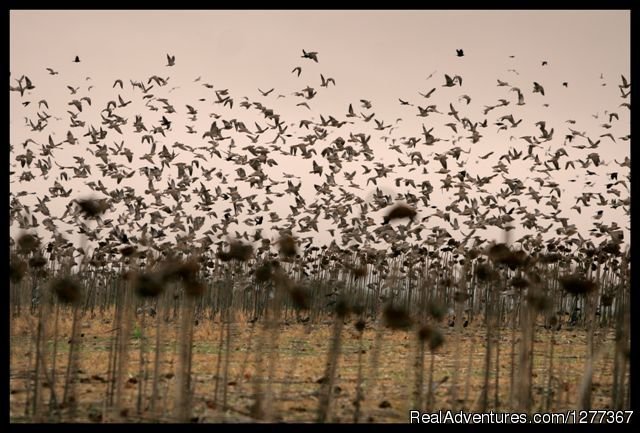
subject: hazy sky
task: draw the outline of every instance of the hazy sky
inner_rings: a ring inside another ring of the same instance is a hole
[[[149,164],[138,159],[151,148],[132,132],[135,114],[142,115],[147,127],[158,126],[163,114],[173,122],[165,137],[157,135],[157,151],[178,141],[195,147],[207,145],[201,135],[210,128],[213,112],[225,119],[241,119],[254,134],[254,120],[264,127],[271,122],[255,109],[240,107],[244,97],[273,109],[289,127],[286,145],[279,142],[284,152],[314,130],[299,126],[302,119],[320,122],[320,116],[355,122],[340,128],[328,128],[328,137],[315,143],[316,155],[309,159],[269,154],[280,165],[263,169],[273,179],[286,182],[272,188],[279,193],[288,187],[283,172],[301,176],[301,193],[307,205],[319,198],[313,186],[323,184],[330,165],[320,154],[333,140],[360,132],[373,136],[369,144],[379,162],[397,165],[387,180],[377,181],[383,191],[394,196],[409,189],[394,183],[395,177],[413,178],[418,186],[425,179],[433,185],[432,204],[442,210],[454,199],[458,187],[441,193],[441,165],[434,157],[458,145],[463,151],[460,168],[449,155],[450,176],[464,169],[473,177],[490,175],[501,157],[511,149],[528,152],[523,136],[541,136],[536,122],[543,120],[555,136],[535,151],[543,163],[562,147],[569,153],[560,159],[561,170],[550,171],[550,177],[529,171],[532,160],[511,162],[506,177],[522,179],[526,191],[530,186],[548,197],[549,188],[540,188],[534,177],[561,184],[560,210],[585,236],[592,225],[596,199],[579,214],[571,208],[584,191],[603,192],[608,200],[618,198],[605,192],[609,173],[617,171],[623,180],[630,170],[615,165],[629,155],[630,140],[619,139],[630,133],[630,111],[621,105],[621,75],[630,80],[630,11],[204,11],[10,11],[10,58],[11,86],[24,74],[36,85],[21,98],[19,92],[11,92],[12,176],[11,192],[48,190],[60,173],[54,163],[47,180],[39,178],[40,170],[31,165],[35,181],[19,182],[22,169],[14,157],[26,152],[21,143],[30,138],[40,143],[63,141],[69,129],[80,142],[74,146],[66,144],[54,151],[54,161],[63,166],[75,165],[73,156],[83,156],[92,166],[102,161],[87,152],[98,148],[83,137],[92,123],[99,130],[102,109],[119,95],[133,104],[113,111],[128,120],[122,136],[110,128],[103,145],[123,141],[136,155],[130,165],[122,155],[109,158],[134,170]],[[363,166],[374,167],[360,156],[334,175],[337,184],[368,201],[376,187],[366,183]],[[477,144],[467,138],[472,134],[459,123],[453,132],[449,104],[473,122],[489,121]],[[133,89],[129,80],[146,82],[154,75],[169,79],[166,86],[154,86],[152,103],[161,110],[149,111],[139,89]],[[59,217],[70,199],[91,191],[84,183],[98,177],[61,182],[75,191],[70,198],[55,198],[47,205]],[[238,166],[215,156],[202,164],[228,174],[228,185],[219,185],[216,176],[207,188],[233,186]],[[37,121],[38,101],[46,99],[51,117],[44,131],[32,132],[24,117]],[[78,112],[69,102],[87,95],[93,102],[77,115],[87,123],[84,128],[70,128],[68,111]],[[400,143],[408,137],[422,137],[422,125],[442,140],[431,147],[420,143],[413,150]],[[598,152],[605,165],[564,170],[566,161],[584,159],[590,152]],[[605,210],[601,222],[627,227],[630,219],[621,208]],[[409,163],[408,153],[417,149],[430,164],[411,170],[398,166],[398,158]],[[590,144],[580,136],[566,144],[569,127],[600,143],[597,149],[574,149],[571,145]],[[284,220],[295,201],[287,195],[271,199]],[[495,122],[508,113],[523,121],[518,127],[500,131]],[[253,156],[244,148],[251,144],[245,134],[233,133],[237,154]],[[138,172],[117,187],[129,185],[141,193],[148,183]],[[234,101],[233,109],[214,102],[220,89],[227,89]],[[538,206],[524,195],[518,197],[529,210],[554,211],[542,201]],[[265,191],[238,185],[242,196],[258,194],[256,201],[262,203]],[[348,187],[343,174],[355,171],[362,190]],[[462,86],[443,87],[445,74],[462,76]],[[485,189],[492,193],[507,187],[498,175]],[[318,92],[312,99],[293,95],[309,86]],[[167,98],[177,112],[166,114],[157,98]],[[267,147],[276,133],[268,131],[255,144]],[[436,112],[420,118],[418,108],[436,104]],[[419,218],[432,215],[436,210],[418,204]],[[314,159],[325,168],[322,176],[310,173]],[[455,232],[448,223],[439,218],[426,222]],[[197,121],[189,120],[186,103],[198,109]],[[321,75],[334,78],[336,86],[321,87]],[[302,50],[318,52],[318,62],[302,57]],[[534,80],[544,86],[545,96],[532,92]],[[190,162],[194,157],[180,150],[176,161]],[[512,86],[520,89],[527,103],[520,106]],[[486,107],[498,104],[501,98],[511,103],[484,113]],[[177,169],[165,170],[163,178],[177,179]],[[395,128],[377,131],[375,119]],[[166,54],[176,55],[175,66],[167,67]],[[32,206],[37,202],[33,195],[19,200]],[[349,103],[359,117],[346,118]],[[41,146],[27,145],[39,159]],[[108,188],[117,186],[113,180],[100,177]],[[124,89],[112,87],[116,79],[123,79]],[[290,71],[299,65],[303,69],[300,78]],[[333,226],[320,215],[321,229]],[[191,125],[199,133],[187,134],[185,125]],[[516,224],[516,237],[528,232]],[[361,99],[372,102],[370,110],[362,107]],[[622,200],[629,192],[618,184]],[[156,185],[157,189],[166,189],[166,179]],[[73,96],[67,86],[81,87]],[[228,148],[229,139],[219,145],[221,151]],[[464,49],[464,57],[456,57],[456,49]],[[202,231],[217,222],[213,216]],[[494,154],[486,160],[478,159],[493,150]],[[432,89],[437,89],[429,98],[421,97]],[[264,97],[258,90],[275,90]],[[390,148],[397,143],[404,155]],[[188,191],[200,186],[201,176]],[[464,233],[463,217],[456,215]],[[599,135],[611,133],[616,141]],[[510,86],[497,86],[498,78]],[[367,123],[362,117],[376,113]],[[50,76],[47,66],[59,73]],[[399,97],[414,106],[400,104]],[[551,221],[538,221],[545,228]],[[71,62],[77,54],[82,62]],[[611,111],[619,117],[610,121]],[[461,96],[471,97],[469,105]],[[173,198],[164,199],[172,207]]]

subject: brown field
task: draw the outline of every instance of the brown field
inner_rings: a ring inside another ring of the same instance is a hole
[[[162,319],[146,317],[143,331],[140,316],[134,321],[128,353],[128,374],[120,378],[125,388],[120,409],[107,408],[106,402],[110,347],[114,326],[112,312],[81,317],[78,372],[75,388],[77,407],[74,415],[66,408],[50,408],[50,384],[42,377],[42,388],[35,414],[33,410],[35,333],[37,318],[27,315],[13,318],[11,323],[10,416],[12,422],[173,422],[177,392],[176,367],[179,363],[179,319],[166,323]],[[320,394],[334,327],[332,319],[317,323],[294,323],[281,325],[275,334],[275,349],[255,350],[266,330],[263,322],[252,324],[237,316],[231,326],[228,361],[220,347],[221,323],[203,319],[195,326],[193,340],[191,422],[252,422],[251,409],[257,384],[262,383],[262,392],[272,391],[267,421],[316,422]],[[409,410],[414,409],[415,363],[418,341],[415,329],[395,331],[368,321],[360,343],[353,319],[347,319],[341,333],[341,347],[331,399],[330,422],[353,422],[360,351],[365,399],[362,403],[360,422],[407,422]],[[532,412],[544,411],[547,394],[551,393],[551,412],[577,408],[587,351],[587,332],[581,328],[550,331],[540,325],[535,326],[532,375]],[[485,328],[478,322],[461,329],[450,327],[444,319],[439,325],[446,343],[435,351],[433,378],[435,389],[433,408],[478,411],[484,376]],[[596,346],[592,388],[592,409],[611,408],[613,359],[615,351],[614,329],[595,329]],[[513,412],[515,405],[510,400],[512,364],[511,360],[512,330],[504,326],[499,333],[500,372],[497,400],[494,356],[491,368],[488,409]],[[72,319],[69,311],[60,314],[56,364],[56,393],[59,401],[65,379]],[[151,392],[157,321],[162,329],[159,396],[155,411],[150,410]],[[51,369],[52,325],[47,322],[44,362],[46,371]],[[552,335],[554,339],[554,364],[550,390],[547,353]],[[369,389],[377,337],[380,350],[375,384]],[[430,357],[428,348],[425,352],[424,385],[428,385]],[[455,379],[454,370],[458,372],[456,402],[451,395]],[[272,364],[274,369],[271,387],[265,379]],[[142,342],[144,346],[143,374],[139,375]],[[226,383],[222,383],[224,362],[229,364]],[[260,370],[256,353],[262,353],[264,357]],[[138,394],[141,389],[143,398],[138,413]],[[514,334],[518,344],[520,330]],[[222,403],[226,392],[226,408]]]

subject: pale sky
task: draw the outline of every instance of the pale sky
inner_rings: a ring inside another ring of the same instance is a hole
[[[93,194],[85,182],[101,179],[109,190],[117,186],[114,180],[100,176],[99,159],[87,151],[99,149],[84,136],[90,125],[102,126],[101,110],[120,96],[132,104],[112,111],[127,120],[122,136],[111,128],[101,144],[110,147],[123,140],[135,155],[132,163],[109,152],[109,159],[137,173],[116,187],[132,186],[142,195],[148,180],[137,171],[150,163],[138,159],[152,148],[132,128],[138,114],[150,131],[164,115],[173,123],[165,137],[156,133],[156,165],[163,145],[179,154],[173,162],[192,162],[193,154],[171,147],[176,141],[193,147],[210,146],[201,135],[210,128],[215,112],[220,128],[223,120],[241,120],[255,137],[255,120],[263,128],[272,123],[253,106],[247,110],[240,105],[244,97],[274,110],[288,128],[285,144],[277,142],[284,152],[314,131],[300,126],[301,119],[320,123],[320,117],[354,122],[340,128],[326,127],[328,134],[312,146],[318,153],[310,158],[284,156],[270,147],[276,131],[266,131],[254,145],[267,147],[278,165],[262,169],[272,180],[285,182],[270,189],[278,194],[287,188],[285,173],[299,176],[306,205],[322,199],[313,186],[325,183],[330,164],[320,153],[339,137],[349,140],[350,133],[371,135],[370,145],[375,158],[368,162],[360,155],[334,175],[336,185],[329,188],[339,196],[339,186],[370,203],[375,189],[363,172],[377,161],[395,167],[386,180],[378,179],[379,189],[393,197],[406,191],[420,196],[420,184],[427,179],[434,188],[428,208],[418,201],[418,222],[451,204],[458,187],[440,192],[444,175],[436,156],[460,146],[466,166],[460,167],[448,156],[449,175],[454,178],[464,168],[473,179],[493,174],[493,168],[508,151],[529,152],[523,136],[540,137],[539,120],[555,135],[534,151],[543,165],[561,148],[569,155],[559,158],[560,169],[544,174],[530,170],[533,160],[502,161],[510,168],[504,177],[518,179],[544,196],[552,194],[533,179],[560,184],[559,210],[587,238],[597,209],[605,209],[601,222],[629,227],[628,206],[597,207],[598,196],[579,212],[571,208],[584,192],[602,193],[607,200],[625,200],[630,194],[622,184],[613,187],[621,196],[607,193],[608,173],[617,172],[619,180],[625,180],[630,169],[616,165],[629,156],[630,114],[619,88],[623,74],[630,83],[630,11],[204,11],[10,11],[10,57],[11,87],[26,74],[36,89],[11,93],[12,193],[35,190],[40,198],[56,180],[75,191],[67,198],[54,198],[47,204],[53,216],[61,216],[69,200]],[[80,143],[55,149],[52,160],[65,167],[76,165],[73,156],[81,156],[92,166],[92,177],[62,181],[55,163],[45,180],[36,164],[43,146],[23,143],[29,138],[40,144],[63,141],[70,130]],[[224,192],[234,184],[239,166],[199,150],[208,157],[201,165],[226,174],[228,185],[215,176],[208,183],[194,167],[195,181],[184,194],[203,184],[213,192],[218,185]],[[286,218],[295,202],[291,195],[270,196],[274,203],[269,210],[247,215],[248,203],[230,232],[255,232],[241,221],[261,214],[267,227],[271,210]],[[168,80],[166,86],[155,85],[150,103],[160,110],[149,111],[140,89],[131,87],[130,79],[146,84],[153,74]],[[450,104],[472,123],[487,121],[487,127],[477,127],[483,138],[472,144],[470,132],[450,114]],[[424,138],[422,124],[441,140],[430,147],[419,141],[414,149],[401,143],[408,137]],[[79,111],[68,102],[89,96],[78,116],[87,125],[71,129],[68,111]],[[518,198],[528,211],[549,214],[555,209],[521,194]],[[251,157],[248,134],[232,131],[236,153]],[[52,116],[43,130],[34,133],[24,119],[36,121],[43,110]],[[263,203],[265,192],[238,181],[240,196],[256,194],[255,202]],[[441,226],[458,238],[461,232],[434,215],[425,222],[425,227]],[[411,163],[410,153],[418,150],[429,165],[399,167],[399,160]],[[31,148],[36,158],[30,167],[21,168],[15,158]],[[196,238],[221,218],[229,200],[210,216]],[[584,168],[577,162],[595,151],[604,164]],[[522,123],[501,131],[496,122],[509,113]],[[320,239],[332,239],[323,229],[336,227],[322,212],[319,219]],[[492,194],[508,187],[499,175],[483,188]],[[213,101],[222,88],[234,99],[233,109]],[[477,198],[481,215],[488,210],[479,201],[487,196],[470,183],[469,198]],[[165,190],[169,179],[179,180],[173,166],[154,187]],[[443,87],[445,74],[462,77],[462,86]],[[523,229],[516,214],[514,238],[537,231]],[[360,190],[351,187],[343,175],[355,171]],[[312,99],[294,95],[309,86],[318,92]],[[166,98],[177,112],[166,114],[157,98]],[[414,179],[417,188],[394,184],[397,177]],[[586,137],[601,144],[595,149],[575,149],[572,145],[590,145]],[[586,133],[565,144],[569,128]],[[465,234],[471,230],[463,223],[466,217],[451,212]],[[432,105],[438,110],[420,118],[418,108]],[[197,121],[189,120],[186,103],[198,110]],[[25,196],[19,200],[33,209],[37,196]],[[37,178],[29,182],[18,181],[24,169]],[[302,50],[317,52],[318,62],[302,57]],[[324,167],[323,175],[311,174],[313,161]],[[378,227],[385,210],[369,213]],[[321,87],[321,76],[334,79],[336,86]],[[538,219],[541,227],[554,223],[550,236],[561,223]],[[524,95],[525,105],[518,105],[514,86]],[[484,112],[485,107],[499,104],[501,98],[510,104]],[[488,239],[502,237],[498,229],[487,231]],[[395,128],[376,131],[376,120]],[[543,86],[545,94],[533,93],[534,81]],[[498,203],[512,209],[517,204],[499,198]],[[346,221],[361,215],[356,204]],[[167,54],[175,55],[175,66],[167,66]],[[38,101],[45,99],[50,109],[38,109]],[[113,88],[115,79],[123,80],[124,89]],[[217,150],[228,150],[229,140],[223,140]],[[350,103],[358,117],[346,117]],[[176,203],[168,194],[163,201],[171,207]],[[370,110],[362,107],[362,99],[372,102]],[[564,170],[567,161],[576,161],[573,169]],[[299,65],[302,69],[300,77],[290,71]],[[199,201],[196,193],[185,209]],[[258,90],[276,89],[264,97]],[[67,86],[80,87],[73,96]],[[429,98],[419,95],[436,88]],[[464,57],[456,56],[456,49],[464,49]],[[248,175],[254,170],[247,164],[243,167]],[[188,135],[186,125],[198,132]],[[117,221],[118,212],[107,217]],[[400,105],[399,98],[413,105]],[[460,211],[469,203],[459,202]],[[478,158],[494,151],[486,160]],[[499,87],[497,79],[509,84]],[[52,76],[45,68],[59,72]],[[369,122],[363,118],[376,113]]]

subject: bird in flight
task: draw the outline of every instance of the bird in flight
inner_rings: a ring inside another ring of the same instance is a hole
[[[335,87],[335,80],[332,78],[325,78],[321,73],[321,87],[328,87],[329,83],[332,83]]]
[[[314,60],[317,64],[318,60],[317,55],[319,53],[315,52],[306,52],[303,48],[303,55],[300,57],[304,58],[308,58]]]
[[[49,73],[51,75],[57,75],[58,73],[59,72],[55,71],[51,68],[46,68],[46,69]]]
[[[167,55],[167,62],[168,62],[166,66],[174,66],[175,64],[175,56],[176,55],[172,56],[168,54]]]
[[[458,57],[462,57],[464,56],[464,52],[463,49],[456,49],[457,58]]]
[[[436,88],[432,88],[430,91],[425,94],[423,94],[420,92],[418,92],[420,95],[426,98],[428,98],[435,92]]]
[[[80,61],[79,56],[76,55],[74,61],[72,62],[79,63]]]
[[[445,74],[445,78],[446,82],[443,86],[444,87],[451,87],[455,86],[456,80],[460,86],[461,84],[462,86],[462,79],[460,76],[456,75],[452,78],[447,74]]]

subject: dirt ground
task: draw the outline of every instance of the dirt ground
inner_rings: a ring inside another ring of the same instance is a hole
[[[256,384],[259,380],[263,391],[270,389],[265,378],[271,364],[275,372],[271,384],[269,421],[315,422],[333,329],[333,323],[281,325],[277,331],[275,348],[270,354],[264,346],[262,369],[258,371],[257,348],[265,331],[262,324],[236,323],[231,325],[230,352],[226,384],[221,383],[225,354],[218,367],[220,323],[204,320],[195,325],[192,368],[193,392],[191,422],[254,422],[250,415]],[[107,385],[110,346],[114,325],[109,314],[82,318],[78,381],[75,382],[78,407],[71,420],[66,410],[50,411],[49,406],[50,386],[45,380],[42,393],[43,405],[38,416],[26,411],[26,400],[33,397],[33,387],[27,383],[34,365],[33,344],[36,326],[35,318],[23,317],[11,319],[10,416],[12,422],[57,421],[98,422],[175,422],[176,378],[178,358],[179,321],[161,324],[160,394],[155,413],[149,411],[156,336],[156,318],[146,318],[143,330],[138,317],[132,328],[127,377],[120,377],[125,390],[121,410],[107,410],[105,400]],[[415,331],[394,331],[368,323],[360,343],[353,319],[343,327],[336,380],[332,392],[330,422],[353,422],[360,354],[365,399],[362,403],[360,422],[409,422],[409,410],[414,409],[415,365],[417,342]],[[484,376],[485,348],[484,328],[473,324],[460,330],[460,334],[444,322],[441,326],[446,341],[434,354],[433,384],[435,391],[433,410],[452,408],[478,412]],[[555,333],[551,410],[555,412],[575,408],[585,366],[586,334],[583,330],[563,329]],[[613,365],[614,339],[613,330],[596,330],[596,340],[600,342],[594,367],[592,405],[595,410],[610,407]],[[498,406],[495,400],[495,362],[492,362],[489,391],[489,409],[511,412],[511,329],[500,330],[499,352]],[[532,385],[533,411],[543,411],[547,393],[549,340],[553,332],[538,326],[535,331]],[[61,315],[56,362],[56,393],[59,400],[62,392],[69,349],[71,315]],[[376,340],[379,340],[379,360],[373,385],[372,357],[375,353]],[[429,380],[430,352],[425,350],[424,390]],[[145,341],[144,374],[140,376],[140,344]],[[46,328],[48,348],[53,347],[52,324]],[[140,381],[143,385],[143,396],[140,414],[137,409]],[[52,355],[50,351],[45,360],[46,368],[50,369]],[[223,411],[223,389],[226,388],[227,406]],[[457,399],[452,401],[452,387],[457,389]]]

